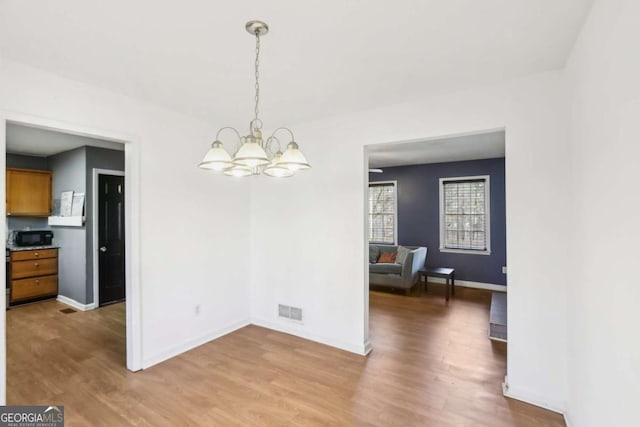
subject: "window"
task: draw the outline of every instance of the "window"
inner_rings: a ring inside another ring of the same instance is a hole
[[[396,244],[397,236],[397,211],[396,182],[376,182],[369,184],[369,241],[372,243]]]
[[[490,254],[490,211],[489,206],[490,196],[489,191],[490,183],[489,176],[474,176],[472,177],[448,178],[440,178],[440,251],[447,252],[485,254]]]

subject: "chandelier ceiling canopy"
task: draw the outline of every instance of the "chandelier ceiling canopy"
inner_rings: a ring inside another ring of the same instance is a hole
[[[215,140],[199,165],[200,168],[223,172],[226,175],[240,177],[264,174],[271,177],[290,177],[300,170],[308,169],[311,167],[300,150],[292,131],[284,127],[277,128],[268,138],[263,139],[262,132],[262,122],[259,118],[259,101],[260,97],[259,72],[260,38],[268,33],[269,29],[266,23],[259,21],[248,21],[245,27],[248,32],[255,36],[256,43],[255,54],[255,101],[254,116],[249,125],[249,134],[243,137],[239,131],[232,127],[224,127],[218,130]],[[234,154],[230,155],[225,148],[220,136],[223,131],[233,135],[236,144]],[[283,153],[280,138],[284,135],[287,139],[286,149]]]

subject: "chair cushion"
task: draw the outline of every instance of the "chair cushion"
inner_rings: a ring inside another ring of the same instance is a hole
[[[411,249],[408,248],[403,246],[399,246],[397,252],[396,261],[394,261],[402,266],[405,262],[411,250]]]
[[[402,270],[402,266],[400,264],[390,263],[379,263],[375,264],[369,264],[369,273],[388,274],[401,274]]]
[[[376,263],[380,255],[380,250],[378,246],[370,245],[369,246],[369,263]]]
[[[385,253],[381,253],[380,257],[379,257],[377,262],[380,263],[395,263],[396,259],[396,252],[387,252]]]

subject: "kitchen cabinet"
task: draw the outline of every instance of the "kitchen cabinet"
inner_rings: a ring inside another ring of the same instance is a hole
[[[52,195],[52,171],[7,168],[6,173],[6,211],[8,216],[18,216],[47,217],[51,215]]]
[[[57,296],[58,292],[58,248],[51,248],[49,249],[29,250],[11,251],[10,260],[10,305]]]

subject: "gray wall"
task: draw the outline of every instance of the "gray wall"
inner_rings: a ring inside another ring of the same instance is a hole
[[[94,147],[86,147],[86,205],[85,209],[86,213],[86,267],[87,289],[87,301],[93,302],[93,259],[94,255],[93,246],[93,230],[94,224],[93,201],[93,169],[107,169],[111,170],[124,171],[124,151],[120,151]]]
[[[86,288],[86,232],[85,227],[53,227],[55,243],[60,246],[59,253],[59,294],[73,299],[84,304],[88,303]],[[59,198],[62,191],[86,192],[86,157],[85,146],[49,157],[49,166],[53,173],[53,198]]]
[[[6,167],[9,168],[33,169],[40,170],[49,170],[48,161],[47,157],[40,157],[6,153]],[[7,217],[7,230],[41,229],[49,229],[47,218],[17,217]]]
[[[369,174],[370,182],[393,180],[397,181],[398,206],[398,238],[399,244],[410,246],[426,246],[428,250],[426,265],[434,267],[446,267],[455,268],[455,279],[502,285],[507,285],[506,275],[502,273],[502,267],[506,265],[506,219],[505,196],[505,158],[490,159],[405,166],[384,168],[382,174]],[[440,252],[439,248],[440,240],[439,187],[439,178],[471,176],[490,175],[490,211],[491,255],[484,255]]]

